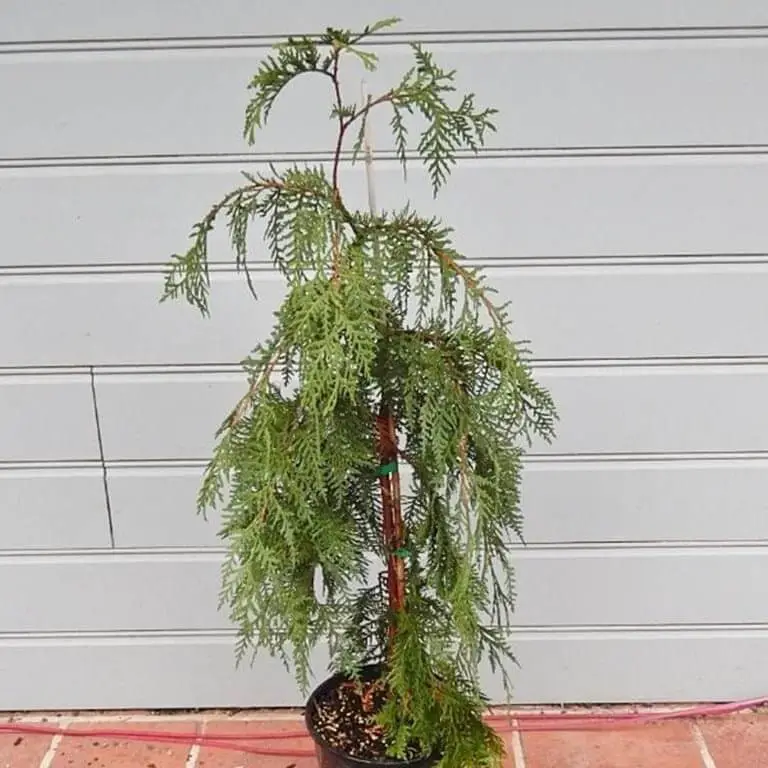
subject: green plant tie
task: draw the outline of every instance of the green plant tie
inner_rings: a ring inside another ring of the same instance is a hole
[[[398,467],[397,461],[393,461],[389,463],[378,467],[376,472],[377,476],[381,477],[386,476],[393,474],[397,471]]]
[[[393,554],[401,558],[411,558],[411,551],[405,548],[401,547],[394,550]]]

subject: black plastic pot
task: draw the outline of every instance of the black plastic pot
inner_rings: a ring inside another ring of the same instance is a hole
[[[366,760],[351,756],[328,744],[317,731],[312,720],[312,714],[315,708],[315,703],[329,692],[343,684],[347,679],[343,674],[337,674],[320,684],[309,697],[305,710],[305,718],[306,726],[315,744],[317,759],[320,768],[370,768],[374,766],[378,768],[430,768],[438,762],[439,757],[435,756],[424,757],[412,760],[396,760],[392,759],[378,760]],[[377,664],[363,668],[362,673],[363,680],[375,680],[381,675],[381,669]]]

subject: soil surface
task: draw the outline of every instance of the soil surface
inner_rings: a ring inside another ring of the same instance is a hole
[[[331,690],[318,700],[312,719],[319,736],[329,745],[349,756],[370,761],[395,761],[386,755],[387,744],[384,739],[384,734],[375,722],[375,718],[386,702],[386,689],[379,680],[371,682],[349,682]],[[415,759],[421,756],[420,752],[414,748],[409,752],[407,759]]]

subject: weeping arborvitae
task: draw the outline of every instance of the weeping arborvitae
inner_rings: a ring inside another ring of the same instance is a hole
[[[354,675],[363,664],[385,662],[389,700],[378,719],[388,733],[392,756],[402,756],[409,743],[442,750],[444,768],[500,765],[503,744],[482,719],[486,703],[478,682],[478,667],[487,662],[505,680],[512,656],[507,638],[514,593],[509,547],[521,534],[519,495],[522,450],[534,439],[551,439],[556,416],[550,394],[534,380],[526,351],[513,341],[507,307],[495,301],[480,269],[455,250],[448,227],[407,207],[392,211],[358,211],[348,206],[338,178],[342,162],[358,156],[369,114],[388,110],[395,149],[404,171],[412,155],[423,164],[437,195],[461,150],[477,150],[493,127],[493,110],[477,107],[473,95],[455,96],[454,72],[442,69],[421,45],[412,45],[413,65],[391,88],[359,104],[345,101],[339,75],[346,59],[356,57],[372,71],[377,57],[360,43],[395,21],[386,20],[357,33],[333,28],[316,37],[291,38],[263,61],[252,81],[244,137],[253,144],[283,90],[296,78],[316,74],[319,87],[328,86],[332,118],[338,131],[330,162],[313,167],[270,168],[268,173],[243,174],[243,184],[218,201],[192,231],[190,248],[171,259],[163,298],[182,298],[209,314],[209,234],[219,221],[228,228],[236,266],[254,292],[248,265],[248,229],[254,218],[264,221],[266,249],[287,290],[272,329],[243,363],[250,383],[223,423],[199,493],[200,510],[221,506],[226,547],[222,598],[239,630],[239,654],[264,649],[283,658],[303,685],[308,684],[311,652],[320,643],[330,646],[334,668]]]

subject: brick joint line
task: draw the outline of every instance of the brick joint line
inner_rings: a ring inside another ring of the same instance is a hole
[[[702,761],[703,768],[716,768],[715,762],[708,748],[704,735],[699,726],[696,722],[691,722],[691,729],[694,740],[699,750]]]
[[[62,734],[57,734],[53,736],[49,746],[40,763],[39,768],[50,768],[52,765],[55,758],[62,739]]]
[[[525,759],[521,733],[519,729],[518,730],[519,721],[513,721],[514,730],[510,733],[510,745],[515,768],[526,768],[525,763]]]

